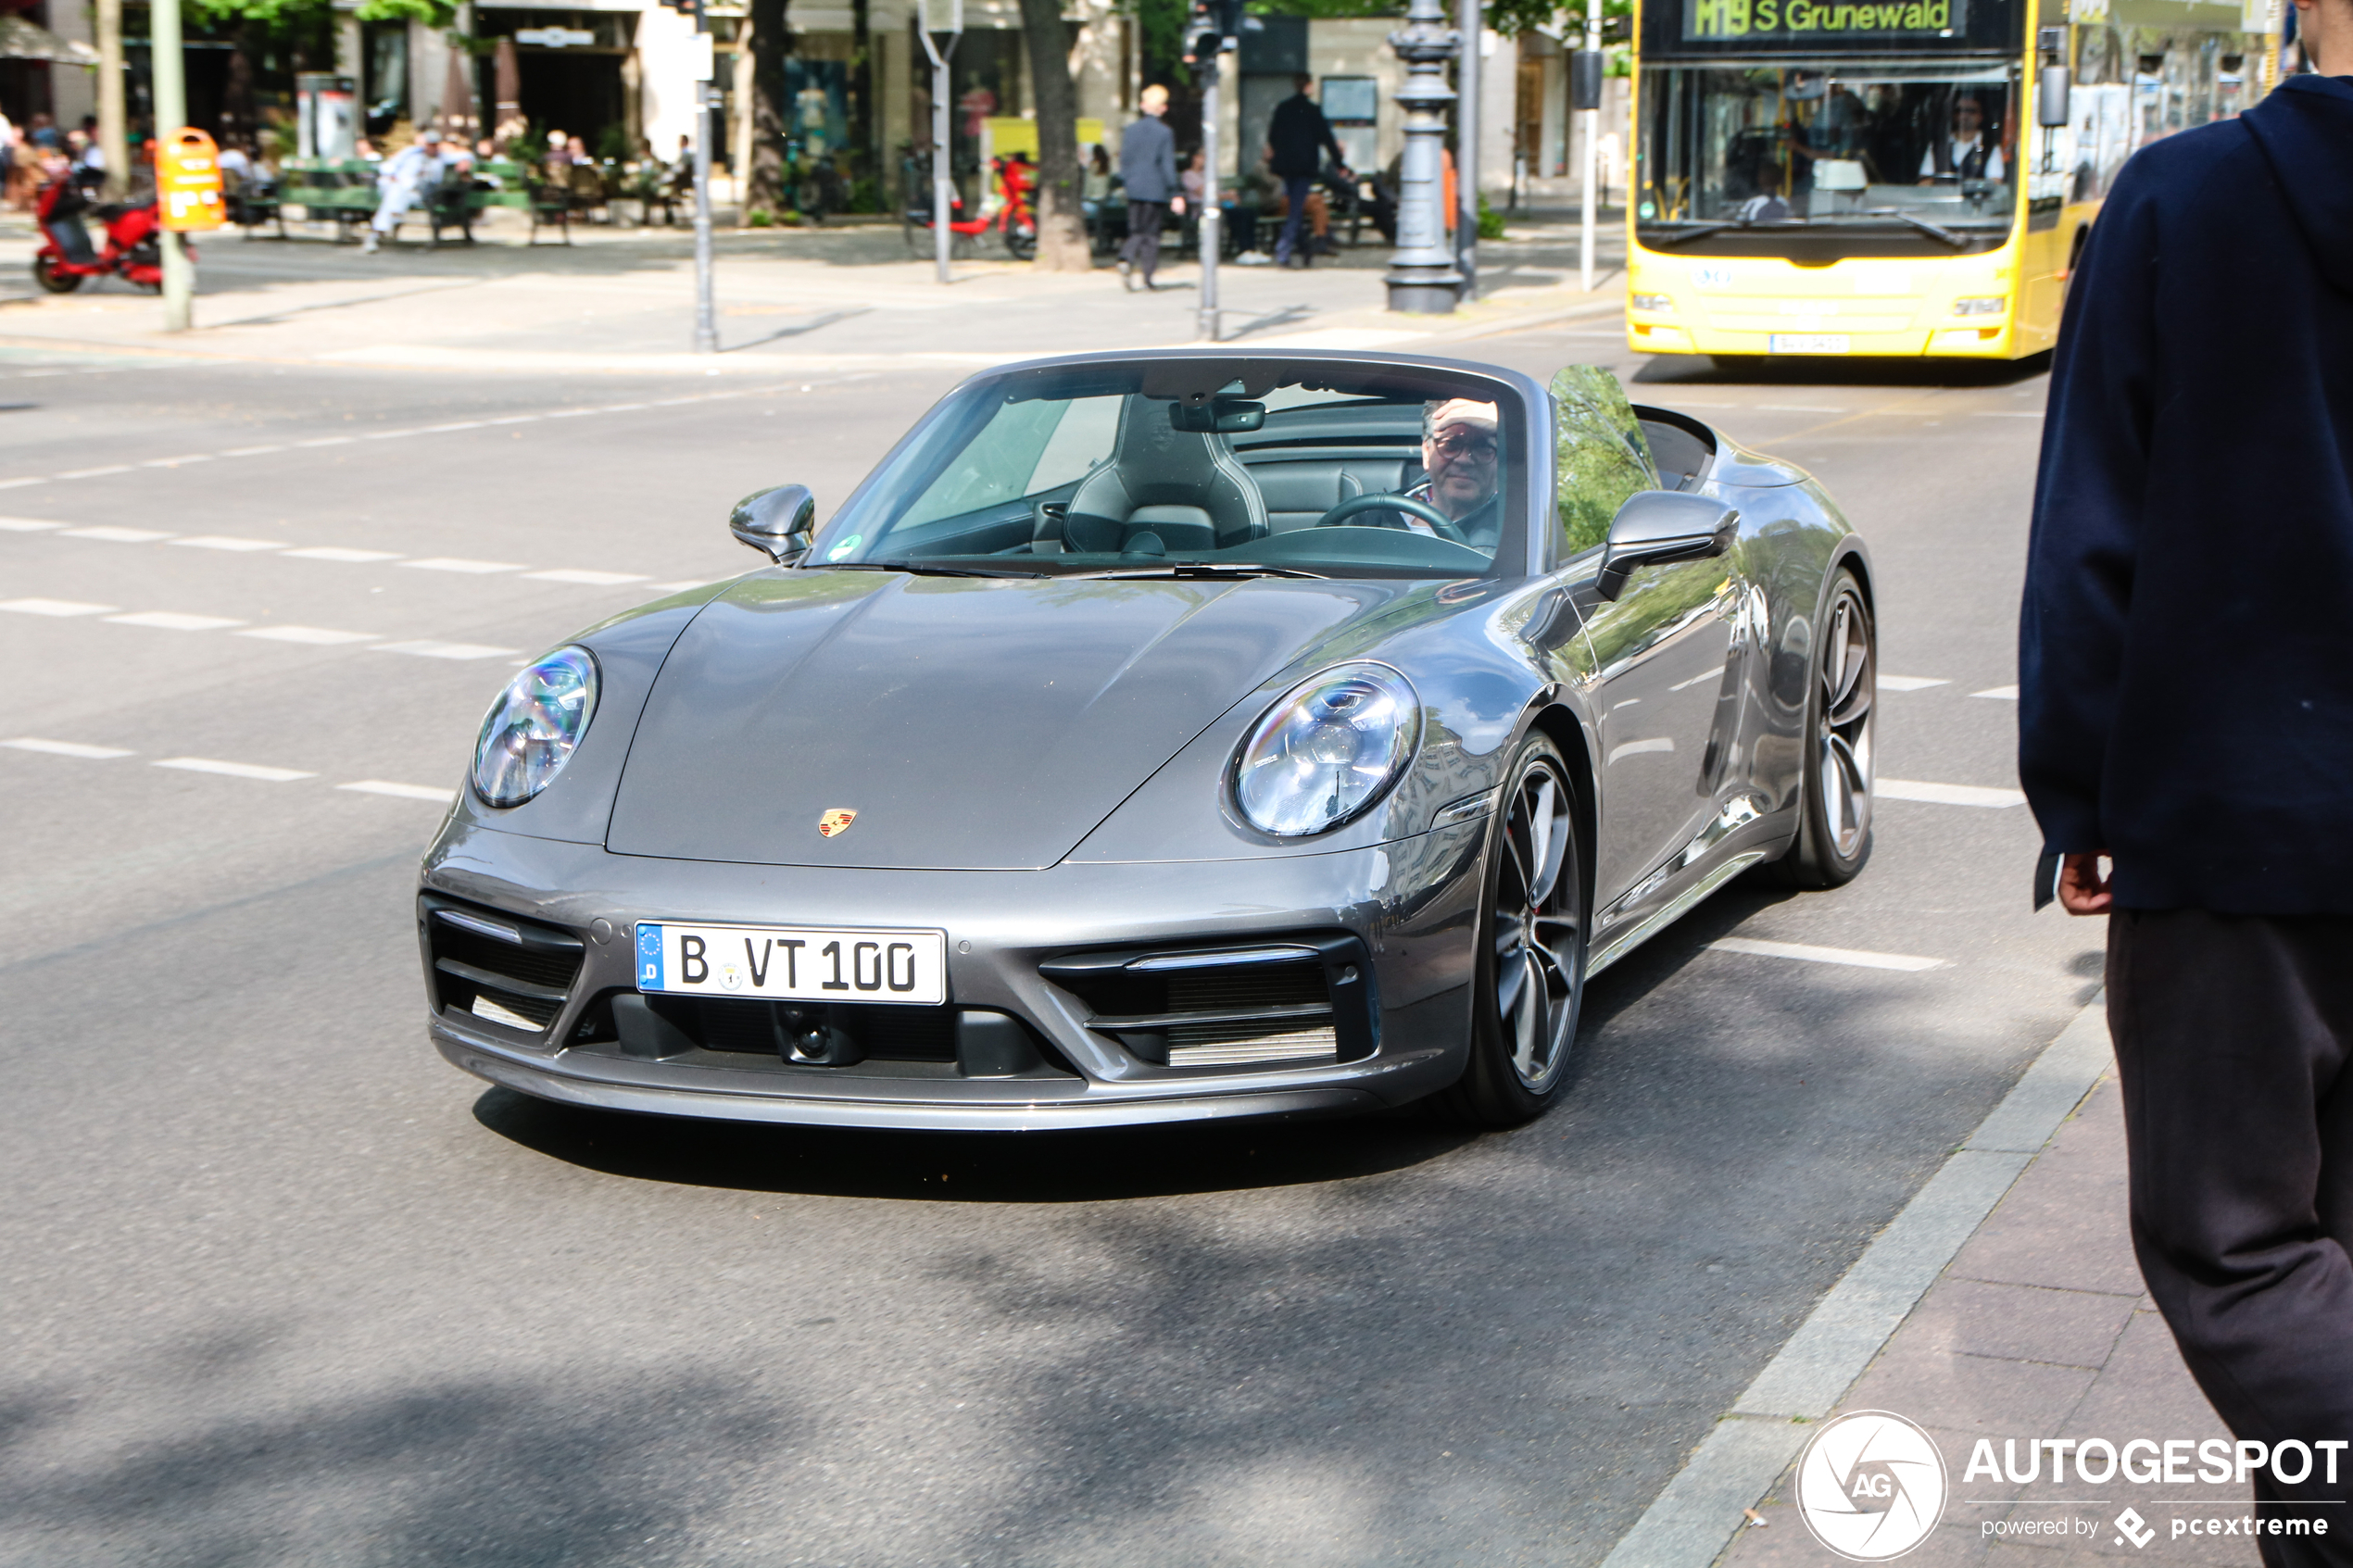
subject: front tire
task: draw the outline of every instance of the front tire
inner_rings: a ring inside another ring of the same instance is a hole
[[[1811,663],[1800,803],[1800,832],[1783,858],[1763,868],[1769,881],[1785,887],[1819,890],[1843,885],[1858,873],[1869,858],[1875,776],[1876,631],[1869,604],[1853,570],[1842,567],[1834,577]]]
[[[44,292],[55,294],[71,293],[79,288],[83,280],[81,274],[60,272],[55,269],[53,258],[45,254],[36,254],[32,260],[31,269],[35,282]]]
[[[1492,822],[1478,925],[1469,1060],[1461,1080],[1436,1097],[1437,1109],[1453,1120],[1480,1128],[1506,1128],[1526,1123],[1549,1108],[1565,1079],[1578,1025],[1586,962],[1587,896],[1577,828],[1576,798],[1561,752],[1541,734],[1529,736],[1515,756],[1502,806]]]

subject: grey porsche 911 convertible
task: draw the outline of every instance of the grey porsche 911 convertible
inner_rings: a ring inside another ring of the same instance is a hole
[[[1865,546],[1812,479],[1671,409],[1633,407],[1607,371],[1571,367],[1549,385],[1493,366],[1390,355],[1264,351],[1070,356],[979,374],[935,406],[827,519],[797,484],[746,497],[729,526],[773,564],[642,607],[586,631],[517,674],[485,719],[467,786],[423,862],[417,911],[434,1044],[458,1067],[527,1094],[580,1105],[713,1118],[883,1128],[1031,1129],[1368,1110],[1423,1100],[1476,1126],[1525,1123],[1561,1092],[1588,980],[1749,867],[1795,886],[1834,886],[1859,871],[1870,839],[1875,644],[1872,576]]]

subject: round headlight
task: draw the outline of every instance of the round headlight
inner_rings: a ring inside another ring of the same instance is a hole
[[[1403,675],[1385,666],[1361,663],[1329,670],[1295,688],[1271,708],[1252,731],[1236,758],[1233,793],[1245,820],[1270,835],[1293,836],[1318,834],[1350,821],[1375,803],[1402,774],[1417,744],[1421,712],[1414,690]]]
[[[502,809],[522,804],[540,793],[565,765],[593,717],[598,694],[598,672],[593,655],[577,646],[561,648],[519,672],[489,709],[479,738],[472,778],[475,792],[489,805]]]

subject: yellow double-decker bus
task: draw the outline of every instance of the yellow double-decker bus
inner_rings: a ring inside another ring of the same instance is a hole
[[[1629,344],[1637,351],[1718,358],[1834,355],[2016,358],[2054,345],[2068,277],[2112,178],[2133,149],[2166,134],[2240,112],[2262,94],[2278,69],[2271,0],[1640,0],[1635,31],[1635,159],[1629,202]]]

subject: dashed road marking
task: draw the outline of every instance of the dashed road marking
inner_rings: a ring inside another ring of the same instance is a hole
[[[285,558],[292,558],[345,563],[371,563],[400,559],[397,552],[342,546],[321,546],[283,551]]]
[[[315,777],[317,773],[307,771],[200,758],[182,757],[156,760],[151,766],[265,782],[290,782]]]
[[[1971,694],[1974,697],[2016,701],[2020,696],[2020,688],[2014,684],[1985,689]]]
[[[1710,949],[1736,954],[1901,972],[1918,972],[1944,967],[1944,960],[1931,958],[1727,936],[1706,944]]]
[[[290,624],[252,629],[235,634],[258,639],[311,646],[338,646],[377,640],[379,634],[359,633]]]
[[[648,575],[582,569],[556,569],[524,572],[525,579],[532,580],[600,586],[614,586],[648,581]]]
[[[27,533],[44,532],[66,529],[69,525],[61,522],[19,518],[0,518],[0,532]]]
[[[62,472],[53,476],[60,480],[76,480],[110,475],[132,471],[132,465],[118,464]]]
[[[176,538],[169,542],[176,546],[195,547],[233,553],[250,553],[278,551],[286,548],[283,542],[219,535],[197,535]]]
[[[0,610],[57,618],[99,614],[115,610],[119,606],[44,598],[21,598],[0,602]]]
[[[106,617],[108,623],[182,631],[211,631],[244,625],[245,621],[237,619],[165,611],[146,611]]]
[[[1950,684],[1949,679],[1891,675],[1882,673],[1875,677],[1879,689],[1901,692],[1921,690]]]
[[[82,527],[66,531],[59,536],[64,537],[115,543],[142,544],[170,539],[174,536],[168,532],[117,526],[101,525]]]
[[[424,558],[404,560],[400,564],[410,569],[477,575],[519,571],[523,569],[522,563],[507,563],[459,558]]]
[[[520,650],[494,646],[429,640],[413,640],[381,644],[372,651],[396,653],[445,659],[464,660],[514,654]]]
[[[457,792],[451,788],[413,784],[370,779],[335,785],[340,790],[394,797],[432,801],[446,805],[454,801]]]
[[[1885,798],[1978,808],[2000,809],[2024,805],[2027,797],[2019,790],[1881,778],[1873,784],[1874,792]]]
[[[86,759],[108,759],[132,755],[129,749],[27,736],[0,741],[0,746],[28,751]]]

